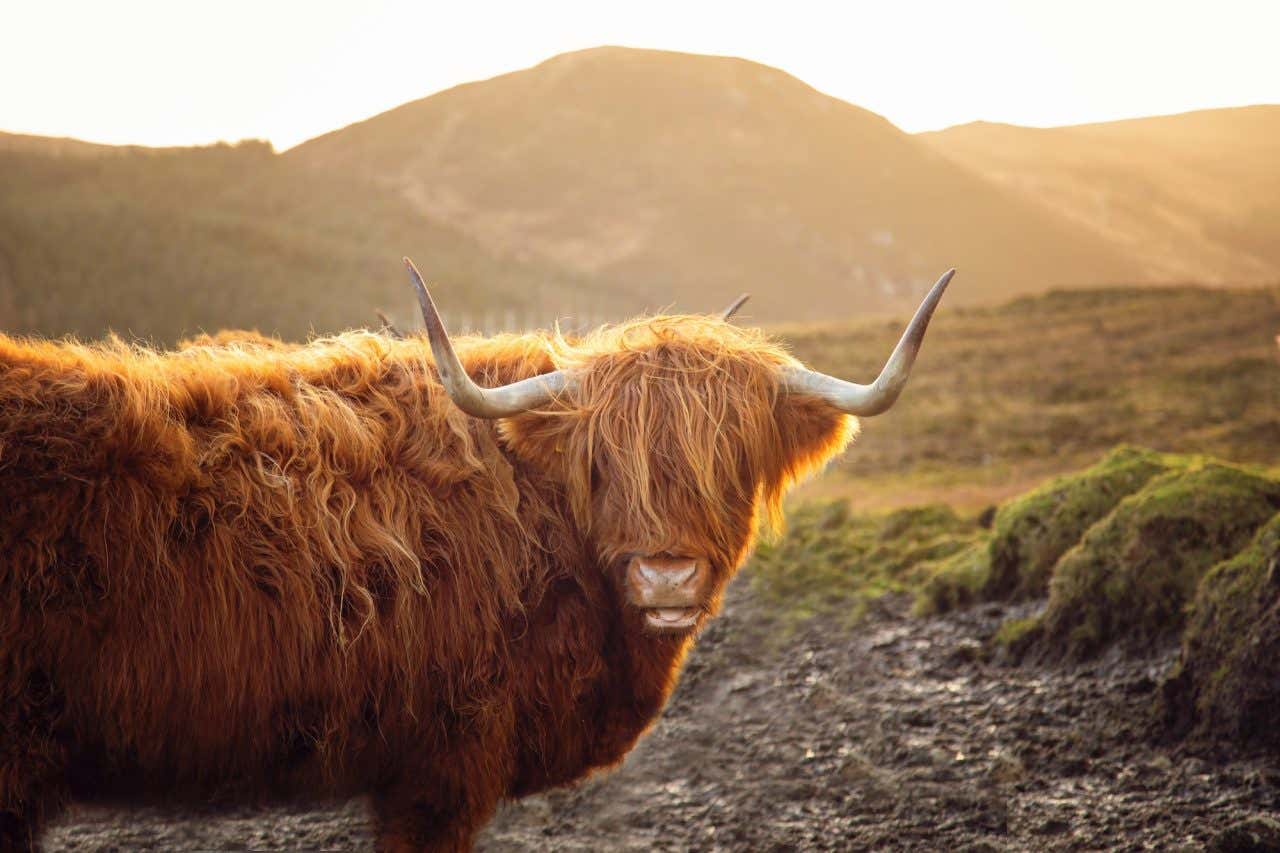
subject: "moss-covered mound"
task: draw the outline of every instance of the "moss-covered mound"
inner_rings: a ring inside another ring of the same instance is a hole
[[[1280,509],[1280,481],[1225,464],[1208,462],[1166,472],[1120,502],[1108,516],[1091,527],[1077,546],[1065,554],[1055,566],[1050,584],[1050,598],[1042,619],[1042,649],[1048,656],[1089,657],[1116,640],[1140,651],[1178,634],[1184,624],[1184,608],[1191,600],[1202,577],[1214,564],[1235,554],[1247,544],[1256,530]]]
[[[1054,565],[1065,552],[1077,543],[1088,528],[1109,513],[1125,497],[1143,487],[1154,476],[1186,464],[1185,459],[1123,445],[1107,454],[1100,462],[1081,472],[1058,477],[1025,495],[1008,501],[995,512],[991,535],[976,541],[972,546],[939,563],[934,574],[926,580],[917,597],[916,612],[922,615],[941,613],[982,600],[1022,600],[1046,595]]]
[[[1086,530],[1109,513],[1124,498],[1142,488],[1154,477],[1180,464],[1181,460],[1139,448],[1123,446],[1107,454],[1100,462],[1081,472],[1057,478],[1021,497],[1011,500],[1000,507],[995,517],[989,557],[989,571],[981,590],[981,597],[990,600],[1021,600],[1046,595],[1053,568],[1061,556],[1079,541]]]
[[[753,589],[790,623],[819,614],[835,615],[851,623],[862,617],[871,601],[885,593],[912,590],[937,571],[939,562],[969,549],[987,533],[971,520],[963,519],[944,504],[899,510],[885,515],[855,514],[844,500],[803,504],[789,513],[787,534],[777,542],[762,544],[745,570]]]
[[[1162,700],[1165,720],[1175,734],[1193,733],[1255,743],[1280,752],[1280,513],[1260,529],[1248,548],[1215,566],[1204,578],[1197,591],[1184,634],[1180,661],[1173,677],[1163,685]]]

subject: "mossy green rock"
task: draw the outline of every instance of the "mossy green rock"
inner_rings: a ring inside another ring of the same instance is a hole
[[[1136,651],[1147,650],[1177,635],[1184,625],[1184,612],[1204,574],[1217,562],[1237,553],[1248,543],[1254,532],[1280,509],[1280,480],[1231,466],[1208,461],[1168,472],[1149,481],[1143,488],[1118,503],[1111,513],[1088,529],[1080,543],[1057,562],[1050,584],[1050,600],[1044,613],[1042,651],[1049,657],[1086,658],[1118,640]]]
[[[1144,449],[1124,446],[1111,451],[1100,462],[1081,472],[1057,478],[1034,490],[1001,506],[996,515],[989,557],[990,569],[981,589],[981,598],[999,600],[1021,600],[1045,595],[1053,568],[1061,556],[1077,543],[1088,528],[1108,514],[1122,499],[1142,488],[1155,476],[1183,463],[1178,459]]]
[[[1280,514],[1276,514],[1258,532],[1247,548],[1215,566],[1200,583],[1191,609],[1176,673],[1163,687],[1162,700],[1165,721],[1176,735],[1195,733],[1262,745],[1280,753]]]

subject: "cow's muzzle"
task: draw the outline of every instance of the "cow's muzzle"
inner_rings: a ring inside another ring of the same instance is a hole
[[[704,561],[694,558],[645,556],[637,555],[630,558],[626,570],[626,589],[629,602],[644,611],[646,626],[656,633],[678,633],[694,628],[702,612],[710,574]]]

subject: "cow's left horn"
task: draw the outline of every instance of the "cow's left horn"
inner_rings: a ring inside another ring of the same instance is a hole
[[[878,415],[888,410],[895,402],[905,385],[933,313],[955,272],[952,268],[944,273],[926,296],[877,379],[870,385],[861,385],[849,382],[821,373],[801,368],[789,368],[783,374],[783,387],[786,393],[811,395],[823,398],[834,407],[848,414],[863,416]]]
[[[720,314],[720,319],[726,322],[735,315],[742,306],[747,302],[750,297],[750,293],[743,293],[726,308]]]
[[[380,309],[375,309],[375,312],[381,324],[382,330],[391,337],[397,339],[404,339],[404,335],[392,321],[385,312]]]
[[[479,418],[491,419],[511,416],[546,405],[568,386],[567,376],[561,371],[540,375],[496,388],[486,389],[475,384],[466,373],[451,344],[442,321],[420,274],[407,256],[404,260],[416,289],[430,344],[442,384],[455,404],[465,412]]]

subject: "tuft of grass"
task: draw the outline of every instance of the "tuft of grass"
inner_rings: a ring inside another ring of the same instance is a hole
[[[962,518],[946,505],[931,505],[881,514],[857,514],[843,501],[814,501],[797,506],[789,515],[787,533],[779,541],[762,544],[744,570],[754,592],[773,606],[787,629],[815,615],[834,616],[848,626],[857,623],[874,600],[888,593],[914,591],[950,558],[970,550],[986,533],[976,522]]]
[[[1141,654],[1181,635],[1181,658],[1172,677],[1163,684],[1156,702],[1170,733],[1252,744],[1280,755],[1280,729],[1275,723],[1280,701],[1280,472],[1233,465],[1200,457],[1168,455],[1122,446],[1082,473],[1058,478],[1000,506],[989,528],[937,504],[885,514],[857,513],[844,501],[813,502],[796,508],[787,537],[761,549],[748,568],[751,586],[783,615],[784,629],[812,615],[831,614],[852,625],[879,596],[892,592],[914,592],[916,614],[933,614],[995,598],[1050,596],[1041,614],[1006,620],[989,640],[985,651],[994,660],[1087,659],[1112,646]]]
[[[983,598],[983,592],[990,574],[991,537],[988,533],[977,537],[970,545],[935,563],[929,577],[925,579],[917,591],[913,610],[916,615],[923,616],[936,615],[975,603]]]
[[[1174,733],[1182,735],[1193,732],[1263,745],[1274,751],[1280,751],[1280,729],[1274,724],[1280,703],[1280,512],[1260,528],[1247,547],[1213,567],[1200,582],[1189,614],[1176,673],[1163,685],[1160,700],[1163,719]]]
[[[1112,511],[1085,533],[1079,544],[1062,556],[1053,571],[1048,604],[1043,614],[1043,650],[1049,656],[1079,659],[1093,656],[1110,643],[1123,642],[1136,649],[1148,649],[1178,634],[1184,623],[1184,611],[1204,574],[1217,562],[1238,552],[1257,529],[1280,509],[1280,480],[1238,467],[1210,461],[1199,461],[1155,477],[1143,488],[1120,501]]]
[[[1006,620],[998,629],[989,642],[991,646],[999,650],[1012,659],[1019,659],[1042,638],[1043,621],[1036,616],[1022,618]]]

